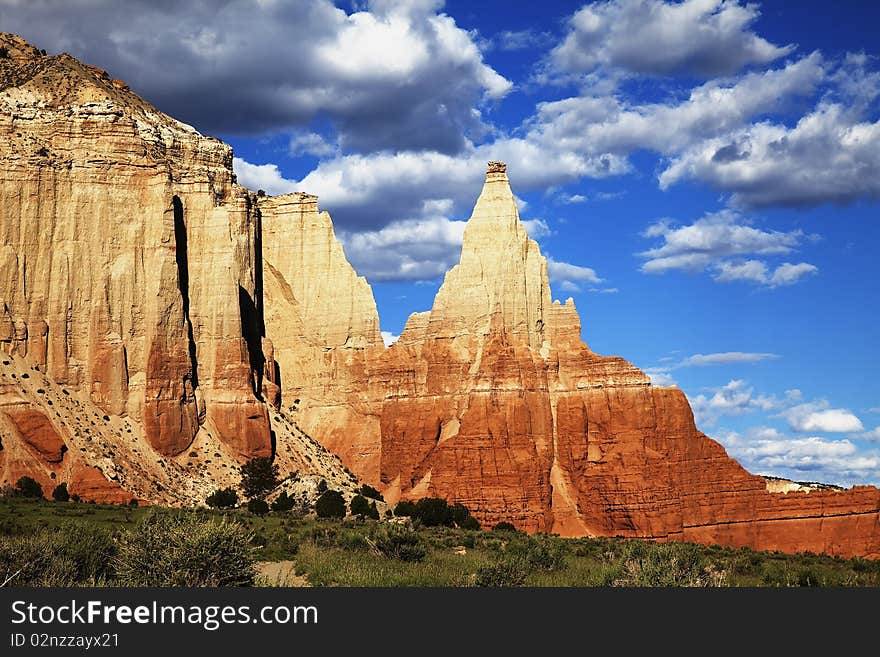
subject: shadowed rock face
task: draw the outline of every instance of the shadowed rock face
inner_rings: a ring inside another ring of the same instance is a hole
[[[680,389],[651,386],[647,376],[623,359],[596,355],[582,342],[580,321],[572,300],[552,302],[545,261],[520,221],[503,163],[493,162],[465,232],[460,263],[448,273],[430,311],[412,315],[397,343],[387,349],[364,337],[363,327],[374,327],[372,297],[348,286],[342,307],[361,310],[362,315],[344,314],[347,338],[323,339],[296,311],[296,293],[279,303],[288,276],[296,278],[301,268],[275,269],[278,292],[266,296],[270,332],[305,335],[296,352],[275,350],[288,389],[301,401],[300,421],[337,452],[354,472],[380,488],[389,500],[437,496],[465,503],[486,526],[506,520],[525,530],[554,532],[569,536],[604,535],[684,540],[787,551],[807,550],[880,557],[880,491],[871,487],[770,493],[765,479],[749,474],[716,443],[696,429],[689,404]],[[309,248],[324,252],[332,236],[324,226],[325,239]],[[343,288],[328,277],[324,295]]]

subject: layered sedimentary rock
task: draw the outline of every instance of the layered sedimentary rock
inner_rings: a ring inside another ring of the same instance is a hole
[[[282,387],[282,402],[289,411],[296,407],[296,419],[306,432],[319,438],[324,446],[347,459],[359,462],[357,471],[365,471],[364,462],[378,463],[380,451],[378,421],[361,405],[359,393],[367,377],[367,361],[384,352],[376,306],[370,286],[350,265],[336,236],[328,213],[319,211],[317,197],[302,192],[273,197],[258,197],[262,229],[263,277],[266,335],[272,346],[276,376]]]
[[[795,486],[750,475],[696,428],[687,400],[677,388],[656,387],[626,360],[594,354],[581,340],[580,319],[572,301],[552,301],[545,260],[520,222],[503,163],[493,163],[466,230],[460,263],[449,272],[430,311],[413,314],[396,345],[383,347],[372,291],[346,261],[329,217],[307,193],[267,198],[235,185],[229,148],[158,112],[118,81],[65,55],[47,58],[15,36],[0,37],[0,186],[0,485],[30,475],[46,488],[61,480],[85,498],[121,501],[131,497],[168,504],[201,502],[212,489],[237,483],[236,465],[249,456],[273,454],[283,473],[310,473],[350,492],[357,482],[312,436],[337,453],[351,470],[382,490],[390,501],[434,495],[465,503],[488,526],[505,519],[528,531],[551,531],[566,535],[619,535],[880,557],[880,491],[869,486],[844,490]]]
[[[231,147],[159,112],[106,72],[84,65],[67,55],[47,57],[15,35],[2,34],[0,65],[0,352],[7,354],[2,370],[0,483],[14,483],[18,476],[29,475],[44,484],[101,466],[108,487],[124,495],[169,502],[191,501],[215,484],[237,478],[233,471],[242,459],[275,453],[289,471],[309,467],[296,450],[298,431],[265,402],[279,393],[264,352],[260,228],[255,195],[234,182]],[[40,378],[41,386],[19,385]]]
[[[176,455],[188,447],[202,423],[211,422],[220,438],[245,454],[269,454],[267,409],[255,395],[255,345],[248,345],[249,325],[259,322],[256,306],[256,224],[247,191],[232,182],[230,148],[156,111],[121,84],[65,55],[42,58],[21,40],[5,39],[11,57],[3,61],[0,127],[2,218],[0,225],[0,296],[6,329],[0,336],[11,352],[23,354],[55,381],[88,390],[93,400],[108,411],[142,420],[149,443],[163,455]]]
[[[788,551],[808,550],[880,557],[880,492],[875,488],[790,490],[771,494],[766,479],[747,473],[715,442],[697,430],[687,399],[678,388],[652,386],[647,376],[621,358],[596,355],[582,342],[580,321],[573,301],[552,302],[545,260],[521,224],[503,163],[490,163],[486,182],[465,231],[460,263],[447,274],[431,311],[412,315],[398,341],[389,349],[367,343],[324,343],[290,311],[274,313],[272,331],[283,334],[285,326],[312,338],[295,362],[285,362],[291,352],[275,353],[302,403],[300,422],[315,429],[357,474],[382,490],[389,501],[435,495],[466,504],[485,525],[506,520],[527,531],[548,531],[570,536],[607,535],[685,540]],[[343,326],[372,326],[376,315],[371,303],[350,304],[343,295]],[[328,281],[328,292],[352,288]],[[361,315],[353,321],[346,309],[359,307]],[[323,252],[332,246],[323,241],[311,247]],[[267,310],[279,306],[267,295]],[[298,267],[284,273],[296,278]]]

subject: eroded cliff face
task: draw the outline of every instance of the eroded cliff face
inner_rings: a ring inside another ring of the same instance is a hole
[[[238,479],[233,470],[242,459],[278,452],[281,465],[295,470],[307,463],[296,455],[297,430],[266,404],[265,393],[274,393],[273,372],[263,353],[262,264],[259,217],[254,195],[234,182],[231,147],[159,112],[117,80],[64,54],[49,58],[15,35],[2,34],[0,42],[8,56],[0,60],[0,351],[5,353],[0,382],[0,482],[13,484],[19,475],[32,476],[45,485],[91,470],[106,483],[107,495],[169,502],[192,501],[221,482]],[[37,387],[22,384],[40,379]]]
[[[880,492],[875,488],[801,489],[751,475],[694,426],[692,413],[681,390],[651,386],[646,375],[621,358],[597,355],[582,342],[579,316],[572,301],[552,301],[545,260],[520,221],[503,163],[490,163],[485,185],[466,229],[460,263],[449,272],[430,312],[413,313],[397,344],[384,348],[371,289],[346,261],[330,219],[307,193],[259,198],[233,182],[230,148],[160,113],[113,79],[64,55],[47,58],[13,35],[0,35],[9,55],[0,65],[0,485],[31,475],[47,488],[61,480],[86,499],[124,501],[132,497],[165,504],[198,503],[213,489],[238,483],[236,467],[244,458],[272,453],[282,472],[316,473],[336,488],[352,491],[356,482],[327,447],[358,475],[382,490],[389,501],[433,495],[465,503],[486,526],[508,520],[523,529],[569,535],[617,535],[880,557]]]
[[[644,374],[624,359],[597,355],[582,342],[580,321],[573,301],[552,302],[545,260],[521,224],[503,163],[490,163],[485,184],[465,231],[461,260],[447,275],[430,312],[413,314],[398,341],[388,349],[364,339],[353,340],[347,328],[330,343],[287,307],[266,294],[270,332],[312,336],[300,344],[298,360],[280,355],[285,379],[300,399],[299,422],[314,429],[354,472],[382,490],[388,500],[437,496],[465,503],[486,526],[505,520],[526,531],[547,531],[569,536],[610,535],[684,540],[787,551],[812,550],[844,555],[880,556],[880,491],[871,487],[770,493],[765,479],[749,474],[716,443],[697,430],[686,397],[679,389],[653,386]],[[323,274],[326,295],[341,289],[339,327],[372,327],[376,317],[372,298],[334,279],[337,274]],[[332,234],[321,228],[322,239],[307,247],[322,253],[331,249]],[[281,278],[296,277],[303,267],[287,268]]]

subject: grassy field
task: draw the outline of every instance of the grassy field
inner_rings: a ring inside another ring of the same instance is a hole
[[[224,521],[242,529],[258,561],[288,562],[299,583],[322,586],[880,586],[880,562],[861,559],[843,559],[809,553],[794,555],[710,546],[604,538],[592,539],[564,539],[553,536],[528,536],[520,532],[464,530],[441,527],[424,527],[357,519],[323,520],[278,512],[257,517],[244,511],[191,510],[184,512],[168,509],[41,501],[9,498],[0,499],[0,543],[6,540],[7,552],[15,542],[39,534],[61,537],[99,532],[111,536],[105,548],[107,556],[115,554],[113,546],[142,526],[145,518],[160,516],[178,517],[182,514],[196,521]],[[111,568],[98,583],[114,583]],[[268,585],[281,583],[258,579],[257,583]]]

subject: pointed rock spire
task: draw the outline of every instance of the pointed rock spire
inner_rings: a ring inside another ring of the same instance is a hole
[[[450,271],[437,295],[429,322],[428,335],[450,337],[461,335],[487,335],[492,327],[501,328],[509,334],[522,336],[531,347],[539,350],[544,342],[544,314],[551,302],[546,262],[534,240],[530,239],[519,217],[517,205],[507,177],[505,162],[489,162],[485,183],[465,229],[460,263]],[[500,319],[491,320],[494,314],[500,315]]]

